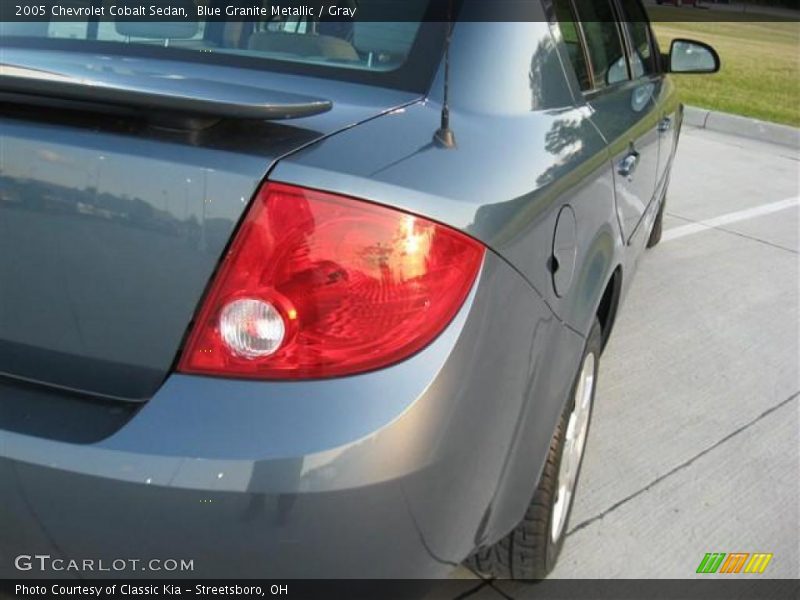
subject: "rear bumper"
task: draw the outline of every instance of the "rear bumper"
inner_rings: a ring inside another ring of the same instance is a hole
[[[432,577],[447,575],[475,546],[497,536],[520,516],[541,465],[583,341],[560,324],[530,287],[500,259],[488,252],[480,279],[458,316],[432,345],[405,362],[377,372],[336,380],[290,383],[231,381],[174,375],[121,429],[97,443],[69,443],[0,429],[0,577],[138,576],[247,577]],[[77,571],[17,570],[14,557],[38,554],[80,561],[141,560],[136,569]],[[145,570],[150,559],[192,560],[192,572]]]

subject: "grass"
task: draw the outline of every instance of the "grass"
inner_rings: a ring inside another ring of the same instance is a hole
[[[674,76],[682,101],[687,104],[800,127],[800,23],[791,21],[754,22],[755,15],[742,15],[739,21],[714,22],[701,10],[651,7],[649,11],[662,52],[668,51],[671,40],[680,37],[703,41],[714,46],[722,59],[722,70],[716,75],[690,75]]]

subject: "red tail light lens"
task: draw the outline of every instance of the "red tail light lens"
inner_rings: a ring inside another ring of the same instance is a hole
[[[183,373],[266,379],[293,379],[341,376],[384,367],[406,358],[429,344],[455,316],[474,283],[485,251],[478,242],[454,230],[419,217],[351,198],[270,182],[259,193],[225,259],[200,310],[178,368]]]

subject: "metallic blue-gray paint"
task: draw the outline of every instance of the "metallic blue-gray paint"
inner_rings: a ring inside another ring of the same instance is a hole
[[[114,433],[90,444],[48,439],[0,428],[0,452],[1,554],[45,552],[75,556],[129,555],[194,557],[197,576],[433,576],[445,574],[475,548],[498,540],[518,522],[529,501],[602,296],[615,270],[627,287],[659,205],[681,120],[672,85],[663,77],[651,82],[643,118],[637,82],[595,98],[580,95],[555,27],[533,23],[457,24],[452,46],[451,113],[458,148],[446,151],[432,144],[441,109],[441,69],[427,97],[279,74],[267,78],[274,89],[330,98],[335,108],[324,115],[203,139],[177,139],[149,130],[126,132],[67,122],[33,123],[23,117],[3,117],[3,194],[18,194],[33,180],[81,194],[90,206],[100,189],[117,199],[136,197],[176,228],[169,254],[152,245],[140,222],[110,223],[77,213],[65,234],[64,217],[45,202],[38,212],[1,207],[3,235],[35,253],[24,257],[12,243],[0,255],[0,273],[22,286],[1,296],[0,337],[23,337],[8,309],[30,297],[61,298],[77,312],[52,318],[60,340],[49,340],[44,329],[25,339],[62,351],[152,369],[146,402]],[[462,229],[489,247],[478,282],[456,318],[430,347],[392,368],[336,380],[283,383],[233,381],[168,374],[195,305],[247,202],[263,177],[360,197],[405,209]],[[64,273],[78,282],[103,268],[103,259],[130,267],[131,278],[158,290],[161,314],[151,308],[156,298],[110,277],[85,289],[51,287],[46,278],[27,282],[14,268],[43,268],[49,277]],[[566,204],[574,214],[575,271],[557,295],[549,265],[558,215]],[[99,310],[98,326],[115,327],[104,303],[120,307],[124,323],[138,323],[125,349],[100,330],[84,330],[87,306]],[[641,145],[647,181],[620,182],[616,162],[632,141]],[[33,226],[43,247],[68,234],[81,252],[53,257],[14,233]],[[204,244],[181,230],[194,217],[206,234],[213,214],[221,229]],[[668,114],[674,119],[672,133],[652,132],[657,121]],[[215,76],[232,79],[257,75],[220,68]],[[206,192],[186,183],[205,176]],[[0,574],[21,576],[4,561]],[[14,382],[5,382],[0,393],[13,394]]]

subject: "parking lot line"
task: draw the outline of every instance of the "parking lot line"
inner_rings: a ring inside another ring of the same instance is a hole
[[[729,224],[773,213],[800,205],[800,197],[793,197],[779,201],[758,206],[748,209],[726,214],[714,218],[692,223],[682,226],[670,229],[664,232],[661,241],[666,242],[711,229],[717,228]]]

